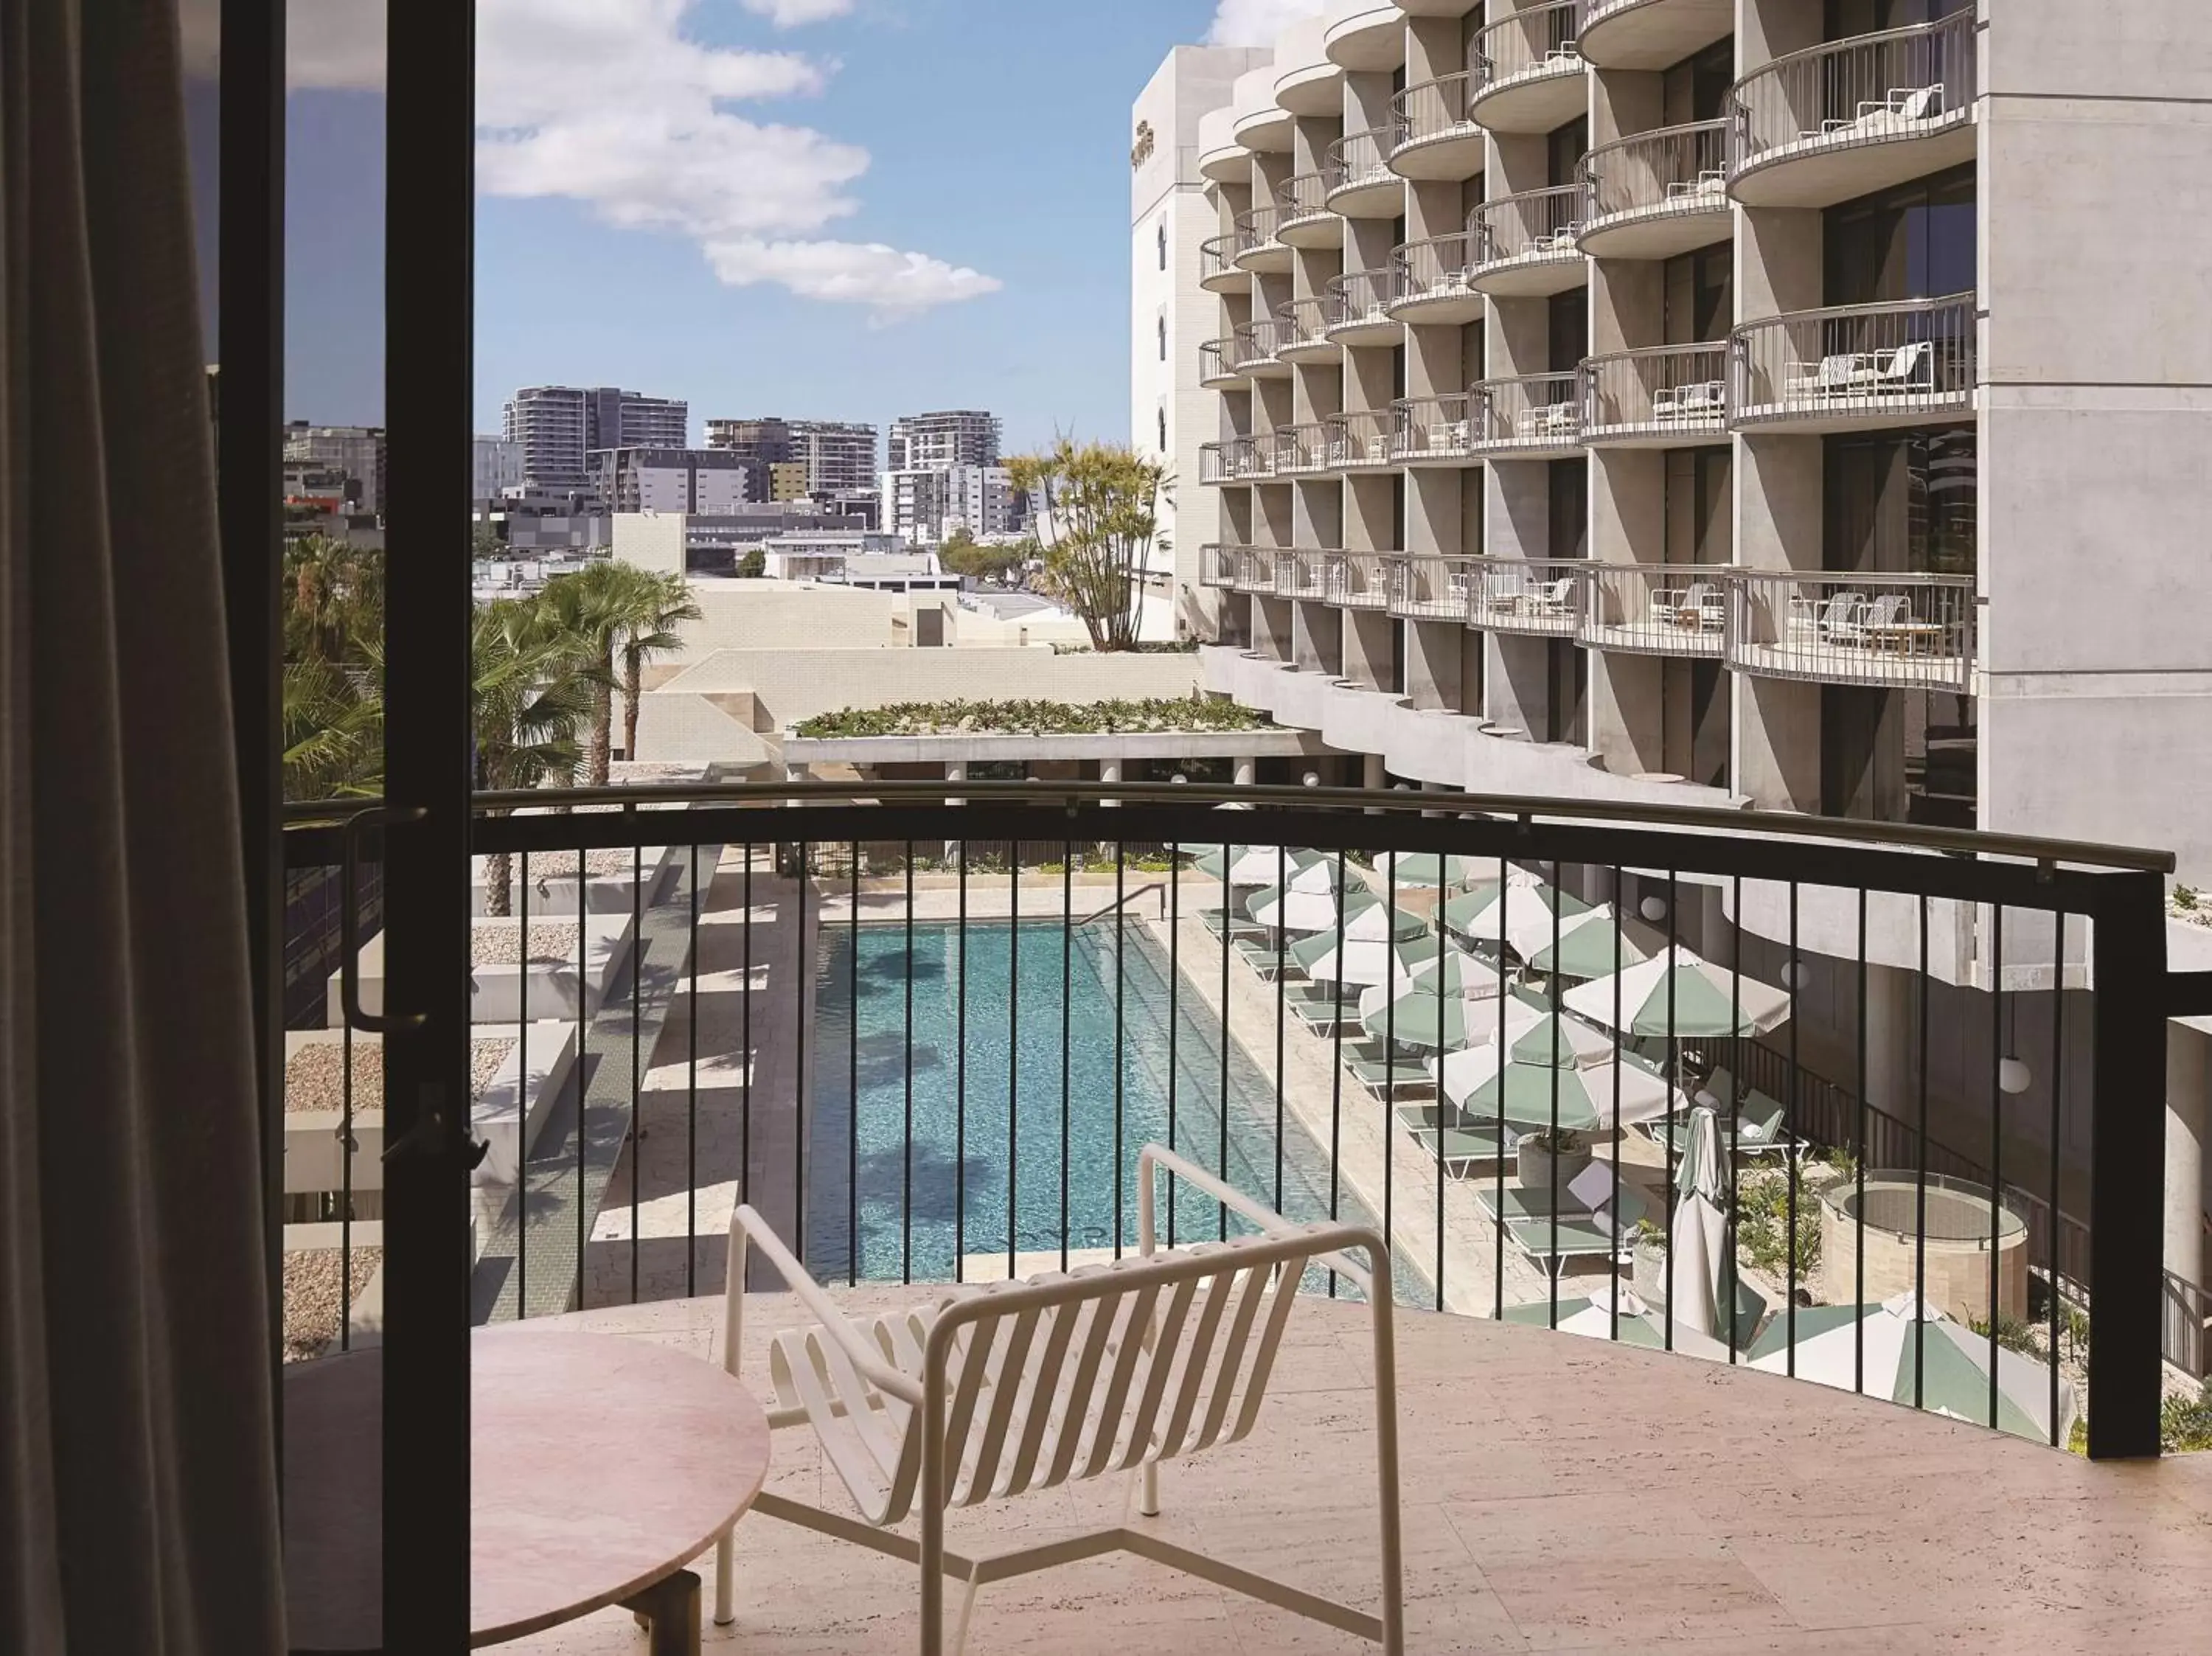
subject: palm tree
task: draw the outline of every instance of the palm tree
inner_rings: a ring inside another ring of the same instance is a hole
[[[638,757],[637,738],[642,667],[648,658],[680,651],[683,640],[674,628],[702,620],[703,615],[681,573],[670,572],[654,577],[647,587],[652,602],[628,618],[621,647],[624,706],[624,752],[630,761]]]
[[[574,639],[579,654],[596,668],[590,734],[586,755],[586,779],[591,786],[605,786],[609,780],[617,656],[625,640],[650,631],[647,624],[665,601],[659,576],[631,564],[607,560],[548,584],[542,597],[556,625]]]
[[[592,717],[605,683],[584,651],[562,606],[550,604],[543,594],[537,599],[495,601],[477,610],[471,637],[475,787],[480,791],[509,791],[574,781],[580,760],[577,732]],[[509,914],[511,859],[507,852],[492,852],[486,858],[486,913],[497,916]]]
[[[283,553],[283,764],[286,798],[295,800],[377,794],[383,780],[383,673],[385,557],[381,549],[355,547],[317,534],[288,543]]]

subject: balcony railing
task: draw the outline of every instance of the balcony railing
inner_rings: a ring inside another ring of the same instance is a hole
[[[2159,1113],[2141,1108],[2172,984],[2154,946],[2171,858],[2095,846],[1674,808],[1486,799],[1480,812],[1429,817],[1437,796],[1328,788],[872,779],[856,786],[802,779],[479,795],[474,843],[505,869],[520,916],[476,923],[477,1044],[513,1046],[465,1107],[496,1152],[470,1188],[479,1260],[451,1313],[496,1322],[718,1292],[732,1189],[774,1223],[816,1278],[889,1292],[1106,1262],[1136,1246],[1135,1143],[1164,1142],[1298,1222],[1331,1217],[1374,1228],[1391,1258],[1377,1284],[1413,1307],[1586,1331],[1915,1404],[2057,1445],[2069,1442],[2086,1362],[2093,1456],[2157,1453],[2163,1278],[2155,1179],[2087,1224],[2065,1203],[2091,1169],[2157,1168]],[[1911,1069],[1913,1021],[1856,1017],[1849,989],[1871,969],[1867,925],[1811,932],[1816,912],[1978,913],[1979,981],[2007,985],[2008,1004],[1887,961],[1904,997],[1955,997],[1960,1028],[2044,1032],[2014,1056],[2034,1091],[2008,1093],[1996,1038],[1969,1051],[1936,1119],[1850,1095],[1800,1059],[1834,1052],[1861,1077]],[[334,1037],[305,1137],[372,1148],[328,1162],[374,1170],[374,1036]],[[1620,907],[1583,923],[1664,964],[1578,988],[1560,932],[1581,911],[1559,896],[1607,892]],[[1442,894],[1413,874],[1424,864],[1466,888],[1486,959],[1425,928]],[[289,869],[328,868],[340,856],[342,804],[285,834]],[[1220,1240],[1230,1216],[1189,1195],[1159,1215],[1170,1245]],[[1771,921],[1675,899],[1677,878],[1769,897]],[[528,1089],[574,1064],[585,1109],[540,1108]],[[1539,1072],[1485,1089],[1477,1048],[1493,1044]],[[1291,901],[1252,897],[1273,865],[1304,871]],[[1543,1016],[1573,1052],[1550,1071],[1529,1035]],[[554,1006],[519,1023],[488,1002],[496,980],[508,997]],[[574,899],[557,925],[528,906],[565,888]],[[1424,992],[1438,957],[1462,986]],[[801,764],[848,762],[835,738]],[[322,1217],[358,1217],[324,1190]]]
[[[1242,548],[1233,543],[1206,543],[1200,548],[1200,576],[1201,586],[1226,588],[1235,585],[1236,574]]]
[[[1332,198],[1355,191],[1398,190],[1401,181],[1388,167],[1388,157],[1395,142],[1395,128],[1377,128],[1349,133],[1328,143],[1324,155],[1328,195]]]
[[[1922,686],[1966,694],[1973,685],[1975,581],[1968,576],[1741,571],[1730,616],[1725,658],[1732,668],[1763,676],[1869,686]]]
[[[1474,446],[1479,453],[1508,453],[1516,451],[1549,451],[1575,447],[1581,442],[1582,403],[1577,373],[1572,372],[1511,377],[1483,381],[1473,387]]]
[[[1287,336],[1286,325],[1278,318],[1258,318],[1238,326],[1232,333],[1229,367],[1243,373],[1276,366],[1279,348]]]
[[[1331,573],[1332,585],[1327,595],[1329,601],[1346,608],[1375,610],[1388,610],[1390,599],[1390,570],[1393,554],[1376,551],[1347,551],[1339,554]]]
[[[1919,417],[1972,412],[1975,398],[1977,302],[1972,293],[1945,297],[1795,312],[1742,325],[1735,331],[1730,421],[1739,426],[1793,422],[1842,428],[1911,422]]]
[[[1254,255],[1288,254],[1288,250],[1278,238],[1282,216],[1278,207],[1261,204],[1235,215],[1235,257],[1237,263],[1249,264]]]
[[[1276,591],[1278,552],[1274,548],[1247,545],[1239,548],[1232,585],[1238,591],[1252,594],[1272,595]]]
[[[1469,615],[1474,570],[1480,560],[1463,556],[1423,554],[1403,554],[1392,556],[1388,608],[1392,615],[1412,619],[1444,620],[1465,624]]]
[[[1576,635],[1583,614],[1591,566],[1586,560],[1525,560],[1486,557],[1475,561],[1467,624],[1486,631],[1565,638]]]
[[[1554,0],[1552,4],[1525,8],[1480,28],[1473,38],[1471,59],[1477,70],[1479,83],[1473,97],[1477,103],[1539,80],[1580,76],[1586,68],[1576,45],[1587,0]]]
[[[1392,457],[1401,464],[1467,459],[1473,454],[1474,428],[1470,422],[1470,397],[1465,392],[1433,397],[1401,399],[1393,403]]]
[[[1200,284],[1212,289],[1220,284],[1232,282],[1239,291],[1249,285],[1249,276],[1232,262],[1238,247],[1238,239],[1234,234],[1209,239],[1200,244]]]
[[[1232,483],[1266,475],[1266,469],[1260,460],[1260,444],[1249,436],[1206,443],[1200,446],[1200,483],[1205,484]]]
[[[1333,354],[1336,348],[1327,334],[1330,303],[1324,296],[1291,300],[1278,308],[1277,318],[1281,328],[1277,348],[1282,353]]]
[[[1346,330],[1388,331],[1395,337],[1398,325],[1389,308],[1395,295],[1396,274],[1391,270],[1352,271],[1330,278],[1328,284],[1326,330],[1333,334]]]
[[[1278,595],[1305,600],[1322,601],[1330,596],[1333,585],[1332,573],[1342,554],[1334,549],[1302,549],[1278,558]]]
[[[1724,118],[1680,125],[1633,135],[1593,149],[1579,161],[1577,170],[1589,193],[1582,232],[1586,241],[1600,232],[1634,220],[1726,213],[1730,209],[1726,191],[1729,124]]]
[[[1393,465],[1391,416],[1386,412],[1359,410],[1333,415],[1328,420],[1329,464],[1342,470]]]
[[[1341,222],[1328,206],[1328,179],[1327,173],[1317,171],[1291,175],[1276,190],[1279,214],[1278,239],[1288,239],[1292,233],[1303,232],[1308,237],[1322,226],[1328,226],[1334,237],[1341,237]]]
[[[1734,88],[1735,132],[1731,179],[1792,157],[1924,137],[1970,119],[1978,89],[1977,19],[1972,7],[1938,21],[1819,45],[1779,57],[1749,74]]]
[[[1235,364],[1236,342],[1233,337],[1202,342],[1198,348],[1200,361],[1199,377],[1202,386],[1218,388],[1235,385],[1243,377]]]
[[[1652,654],[1715,658],[1723,655],[1736,571],[1729,567],[1633,565],[1593,561],[1587,566],[1584,611],[1577,640],[1592,647]]]
[[[1657,347],[1586,358],[1581,367],[1583,393],[1583,438],[1585,442],[1711,439],[1726,434],[1726,386],[1729,348],[1726,341]]]
[[[1510,278],[1537,266],[1558,266],[1558,272],[1542,284],[1548,288],[1576,285],[1587,266],[1578,241],[1586,202],[1585,187],[1578,184],[1509,195],[1482,204],[1469,217],[1474,282],[1488,290],[1503,291],[1511,285]]]
[[[1482,131],[1468,113],[1469,96],[1474,78],[1468,73],[1457,73],[1408,87],[1392,96],[1394,170],[1403,170],[1395,164],[1413,151],[1449,140],[1480,141]]]
[[[1397,247],[1393,253],[1393,306],[1430,306],[1455,301],[1453,308],[1472,307],[1479,312],[1480,300],[1470,281],[1470,262],[1474,244],[1470,235],[1461,234],[1416,240]]]
[[[1273,434],[1273,470],[1276,475],[1318,473],[1328,469],[1330,462],[1329,428],[1326,422],[1314,422],[1279,428]]]

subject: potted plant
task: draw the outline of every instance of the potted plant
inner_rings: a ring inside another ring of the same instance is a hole
[[[1591,1163],[1592,1153],[1585,1138],[1579,1131],[1563,1129],[1556,1132],[1539,1131],[1521,1137],[1516,1148],[1518,1179],[1523,1188],[1565,1191],[1567,1186]]]
[[[1650,1219],[1638,1220],[1631,1232],[1633,1250],[1632,1285],[1638,1296],[1654,1310],[1663,1307],[1668,1296],[1669,1265],[1665,1229]]]

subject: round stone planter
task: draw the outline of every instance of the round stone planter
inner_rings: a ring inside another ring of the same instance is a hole
[[[1525,1189],[1565,1192],[1568,1185],[1591,1164],[1592,1154],[1587,1147],[1557,1156],[1529,1137],[1522,1138],[1516,1148],[1517,1178]]]

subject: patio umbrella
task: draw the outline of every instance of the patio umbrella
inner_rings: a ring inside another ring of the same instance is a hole
[[[1863,1387],[1865,1393],[1911,1404],[1917,1395],[1923,1408],[2048,1442],[2051,1436],[2050,1375],[2042,1361],[2006,1348],[1997,1348],[1997,1419],[1990,1421],[1990,1340],[1917,1301],[1909,1290],[1878,1305],[1799,1307],[1795,1314],[1795,1374],[1844,1391]],[[1752,1347],[1751,1367],[1778,1373],[1791,1372],[1790,1318],[1778,1317]],[[2078,1406],[2072,1384],[2062,1376],[2058,1391],[2058,1442],[2069,1439]]]
[[[1500,931],[1499,903],[1504,904],[1503,925],[1506,941],[1523,959],[1551,944],[1556,909],[1563,926],[1566,917],[1592,912],[1592,906],[1535,877],[1528,876],[1524,883],[1510,878],[1502,890],[1494,883],[1444,905],[1444,924],[1477,940],[1495,943]]]
[[[1496,863],[1455,854],[1391,852],[1380,854],[1374,860],[1377,881],[1394,882],[1400,889],[1461,887],[1480,879],[1485,867],[1494,870]]]
[[[1631,1052],[1586,1064],[1532,1062],[1512,1057],[1500,1068],[1495,1043],[1448,1053],[1436,1066],[1443,1095],[1478,1121],[1502,1120],[1521,1131],[1549,1130],[1555,1119],[1559,1128],[1587,1133],[1610,1131],[1618,1121],[1622,1126],[1665,1115],[1670,1092],[1662,1075]]]
[[[1315,879],[1315,869],[1305,870],[1285,888],[1265,887],[1247,899],[1246,911],[1258,925],[1299,932],[1334,934],[1339,926],[1339,909],[1332,866],[1321,864],[1322,877]],[[1391,912],[1384,901],[1363,887],[1346,884],[1342,907],[1342,930],[1346,939],[1378,940],[1418,937],[1428,930],[1422,915],[1405,911]]]
[[[1464,1047],[1480,1039],[1481,1027],[1486,1021],[1494,1031],[1496,1011],[1486,1004],[1504,991],[1506,980],[1491,967],[1455,949],[1446,952],[1443,966],[1421,974],[1402,990],[1378,984],[1364,992],[1360,1002],[1361,1023],[1367,1034],[1378,1039],[1394,1039],[1401,1045],[1447,1051]]]
[[[1617,998],[1622,1034],[1640,1036],[1706,1038],[1752,1035],[1773,1029],[1790,1016],[1790,993],[1707,961],[1677,946],[1614,974],[1581,984],[1565,992],[1566,1007],[1606,1028],[1613,1028]]]
[[[1676,1175],[1676,1203],[1671,1224],[1672,1251],[1668,1282],[1669,1301],[1676,1325],[1718,1339],[1726,1336],[1721,1297],[1721,1279],[1726,1253],[1726,1224],[1720,1205],[1723,1191],[1717,1123],[1711,1109],[1699,1105],[1690,1113],[1686,1147]]]
[[[1421,973],[1432,968],[1442,943],[1432,933],[1391,940],[1347,936],[1340,943],[1333,928],[1297,940],[1289,949],[1289,956],[1301,967],[1309,980],[1359,985],[1396,984],[1402,989]]]
[[[1271,886],[1287,873],[1294,884],[1310,877],[1315,867],[1323,869],[1326,881],[1334,881],[1334,861],[1310,849],[1250,845],[1202,847],[1192,845],[1178,845],[1177,852],[1198,852],[1191,869],[1218,882],[1223,879],[1224,853],[1227,850],[1227,883],[1237,886]]]
[[[1610,906],[1601,905],[1579,913],[1561,916],[1556,949],[1548,934],[1538,949],[1524,955],[1531,971],[1569,979],[1589,980],[1609,974],[1649,959],[1650,951],[1640,946],[1626,926],[1617,926],[1615,912]]]
[[[1663,1309],[1649,1306],[1632,1289],[1621,1289],[1617,1340],[1621,1344],[1656,1350],[1671,1348],[1673,1352],[1723,1362],[1729,1361],[1729,1348],[1722,1342],[1676,1324],[1669,1333]],[[1616,1338],[1612,1295],[1606,1284],[1599,1283],[1589,1296],[1560,1300],[1556,1325],[1551,1325],[1549,1303],[1544,1301],[1505,1307],[1504,1320],[1601,1339]]]

